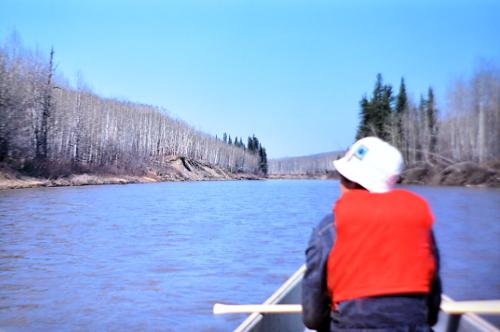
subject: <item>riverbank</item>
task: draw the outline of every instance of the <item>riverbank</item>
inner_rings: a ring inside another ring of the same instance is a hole
[[[222,169],[208,164],[182,157],[174,157],[159,169],[155,170],[150,170],[144,174],[140,175],[113,174],[111,173],[82,173],[65,176],[51,178],[35,177],[13,169],[4,165],[0,166],[0,190],[13,189],[43,187],[78,186],[89,185],[116,184],[167,182],[196,181],[242,180],[258,180],[262,178],[253,174],[228,172]]]
[[[454,186],[477,187],[500,188],[500,162],[492,163],[485,165],[481,165],[471,162],[462,162],[444,166],[438,166],[425,163],[420,163],[409,166],[402,172],[399,183],[403,184],[418,185],[435,185]],[[337,178],[335,172],[325,172],[327,173],[313,174],[309,173],[301,174],[270,174],[267,178],[274,179],[316,179],[320,180]]]
[[[479,165],[472,162],[462,162],[444,166],[437,166],[426,163],[421,163],[412,165],[406,168],[403,172],[400,179],[400,183],[405,184],[430,185],[462,186],[471,187],[487,187],[496,188],[500,187],[500,162],[483,165]]]
[[[181,157],[175,157],[170,160],[159,170],[151,170],[141,175],[133,175],[106,173],[82,173],[52,178],[34,177],[4,166],[0,166],[0,190],[41,187],[78,186],[87,185],[118,184],[164,182],[201,181],[240,180],[258,180],[263,178],[253,174],[241,173],[231,173],[208,164]],[[442,167],[438,167],[423,163],[412,165],[404,170],[399,181],[401,184],[422,185],[436,185],[478,187],[500,188],[500,163],[480,166],[471,162],[464,162]],[[312,179],[323,180],[336,178],[335,172],[327,172],[320,174],[270,174],[267,179]]]

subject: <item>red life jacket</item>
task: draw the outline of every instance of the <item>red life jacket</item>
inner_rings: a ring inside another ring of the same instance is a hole
[[[342,195],[334,207],[336,238],[327,263],[327,282],[329,291],[334,303],[352,299],[372,296],[411,293],[429,293],[431,280],[434,273],[435,265],[431,245],[431,230],[433,218],[425,200],[415,194],[405,190],[395,190],[385,193],[373,193],[363,190],[352,190]]]

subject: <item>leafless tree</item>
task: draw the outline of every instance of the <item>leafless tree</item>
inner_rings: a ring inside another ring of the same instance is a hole
[[[38,52],[32,52],[23,48],[18,36],[15,32],[0,48],[0,160],[18,168],[39,167],[41,163],[53,169],[55,164],[66,173],[80,169],[112,171],[145,172],[163,168],[170,159],[184,157],[208,163],[231,171],[258,172],[259,156],[247,152],[244,148],[227,144],[193,128],[181,120],[170,118],[163,109],[153,106],[99,97],[86,87],[80,75],[77,79],[77,86],[74,90],[60,78],[54,81],[54,53],[52,49],[48,60]]]

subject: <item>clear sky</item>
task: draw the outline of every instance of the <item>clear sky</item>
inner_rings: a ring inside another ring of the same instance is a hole
[[[358,121],[359,101],[364,93],[371,93],[377,73],[382,73],[384,80],[397,90],[400,79],[404,75],[410,94],[416,99],[431,86],[435,89],[439,108],[445,108],[445,93],[451,81],[457,77],[470,75],[482,58],[500,64],[500,1],[491,0],[463,1],[404,1],[228,0],[180,0],[176,1],[144,0],[80,0],[0,0],[0,37],[3,41],[14,28],[18,31],[26,47],[38,47],[47,54],[54,45],[57,69],[73,82],[79,70],[93,91],[104,97],[113,97],[165,107],[170,115],[184,120],[196,128],[220,137],[223,132],[244,137],[254,134],[264,143],[269,157],[297,156],[343,149],[353,142]]]

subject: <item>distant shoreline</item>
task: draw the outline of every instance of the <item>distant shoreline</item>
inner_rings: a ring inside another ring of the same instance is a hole
[[[472,162],[462,162],[444,166],[429,165],[425,163],[421,163],[408,166],[402,173],[399,183],[410,185],[425,185],[475,187],[496,188],[500,188],[500,163],[494,163],[490,166],[481,166]],[[336,179],[335,171],[331,171],[324,173],[310,174],[306,173],[298,174],[269,174],[268,179],[315,179],[319,180]]]
[[[272,174],[268,175],[267,179],[274,180],[334,180],[338,179],[338,178],[327,173],[323,173],[325,174]]]

